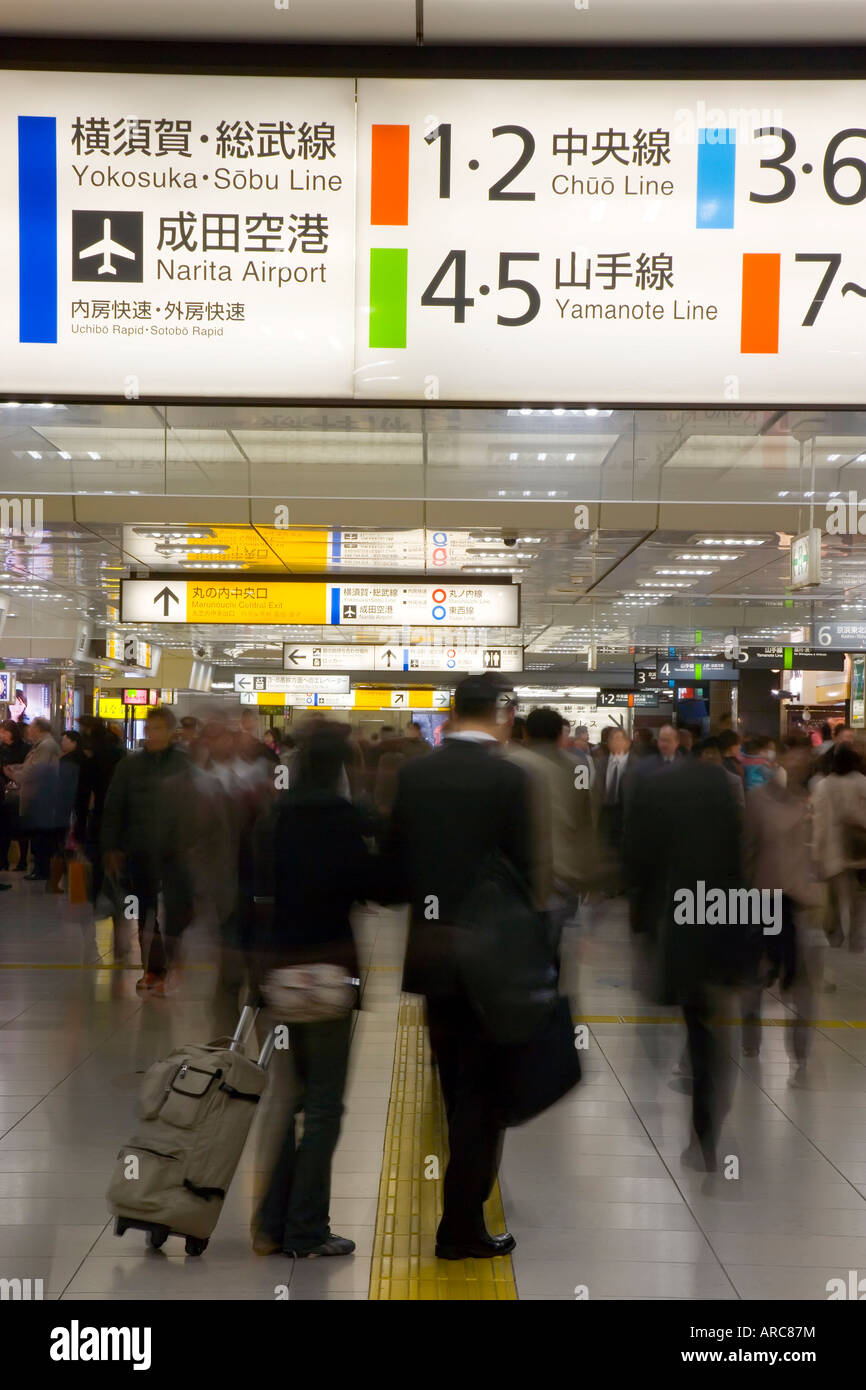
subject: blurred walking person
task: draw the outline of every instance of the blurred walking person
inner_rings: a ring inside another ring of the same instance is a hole
[[[5,765],[2,772],[16,784],[20,793],[20,818],[22,827],[29,831],[33,856],[33,868],[24,878],[33,881],[48,881],[50,863],[57,841],[57,809],[59,785],[58,765],[60,754],[59,745],[52,735],[49,720],[40,717],[33,720],[27,729],[31,747],[22,764]]]
[[[717,1167],[717,1149],[721,1125],[730,1103],[730,1081],[726,1047],[714,1024],[725,989],[744,982],[749,923],[717,919],[697,908],[713,890],[721,890],[728,905],[731,891],[743,887],[740,813],[725,769],[702,759],[681,757],[665,775],[636,778],[629,813],[629,832],[626,839],[627,865],[636,896],[632,924],[647,951],[653,1003],[680,1005],[685,1019],[692,1081],[692,1139],[682,1156],[683,1163],[712,1173]]]
[[[254,919],[254,831],[258,819],[275,793],[273,765],[264,759],[246,760],[241,755],[238,721],[216,714],[205,721],[198,744],[200,768],[193,779],[197,810],[192,861],[195,875],[197,900],[212,909],[218,938],[218,967],[212,1007],[215,1031],[219,1035],[233,1032],[242,995],[251,985],[255,944]]]
[[[105,799],[101,832],[106,873],[123,882],[124,891],[136,898],[143,973],[135,986],[138,990],[164,996],[168,975],[176,967],[180,936],[192,917],[192,897],[189,856],[194,821],[193,768],[188,755],[174,744],[175,718],[167,708],[155,708],[147,714],[144,748],[127,756],[118,764]],[[162,923],[157,916],[160,896],[162,900]]]
[[[814,1005],[821,978],[822,952],[827,943],[816,924],[816,915],[823,898],[812,856],[812,822],[808,783],[812,769],[813,755],[808,737],[794,734],[784,740],[780,765],[786,777],[774,779],[750,794],[746,807],[745,864],[748,885],[759,890],[782,891],[781,929],[777,934],[754,933],[753,946],[754,983],[743,993],[743,1055],[758,1057],[761,1041],[761,994],[773,984],[791,994],[796,1022],[785,1034],[793,1062],[792,1084],[799,1084],[804,1078],[810,1038],[809,1020],[814,1016]]]
[[[125,752],[124,745],[100,717],[82,716],[80,724],[84,757],[80,765],[72,823],[72,839],[83,851],[90,865],[90,895],[96,914],[105,883],[101,838],[101,829],[105,800],[112,777]],[[119,892],[112,891],[110,907],[114,925],[114,952],[117,959],[127,956],[129,927],[124,917]]]
[[[831,946],[839,947],[846,943],[851,951],[858,952],[864,949],[864,916],[866,912],[866,894],[863,889],[866,878],[866,779],[861,758],[853,746],[842,736],[831,753],[830,773],[814,787],[815,855],[821,874],[828,883],[833,924],[830,939]]]
[[[28,838],[22,833],[20,815],[20,792],[15,782],[4,776],[0,790],[0,871],[9,870],[9,850],[13,838],[18,844],[18,860],[15,871],[27,872]],[[7,719],[0,726],[0,773],[7,767],[23,764],[29,749],[21,734],[21,727],[15,720]]]

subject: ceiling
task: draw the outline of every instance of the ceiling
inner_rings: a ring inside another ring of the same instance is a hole
[[[0,33],[139,39],[237,40],[250,42],[350,44],[533,44],[537,45],[722,43],[726,44],[823,42],[842,43],[866,41],[866,9],[860,0],[767,0],[645,0],[417,0],[305,0],[277,0],[263,5],[239,5],[227,0],[153,0],[143,5],[119,5],[103,0],[80,0],[72,7],[64,0],[40,0],[38,7],[22,7],[17,0],[0,0]]]
[[[825,536],[825,575],[820,590],[789,596],[790,538],[811,524],[823,525],[830,501],[866,490],[866,412],[662,411],[303,409],[240,406],[60,405],[0,405],[0,483],[4,497],[38,497],[42,501],[45,537],[0,537],[0,589],[13,599],[0,647],[2,658],[31,655],[31,641],[71,632],[76,621],[89,621],[94,636],[118,629],[117,601],[121,577],[223,564],[252,573],[326,573],[328,527],[377,541],[355,570],[418,575],[433,531],[446,529],[457,557],[447,573],[513,578],[522,585],[522,638],[536,664],[585,664],[591,646],[689,645],[698,627],[712,643],[733,629],[757,641],[789,635],[816,618],[866,616],[866,539],[856,535]],[[155,623],[140,634],[167,649],[196,650],[218,665],[280,664],[282,641],[325,641],[338,634],[318,627],[178,626]],[[357,629],[350,641],[388,641],[388,632]],[[512,630],[485,633],[487,644],[514,642]],[[429,629],[406,633],[408,641],[430,641]],[[275,526],[278,508],[287,509],[288,531]],[[435,631],[438,642],[457,642],[460,634]]]

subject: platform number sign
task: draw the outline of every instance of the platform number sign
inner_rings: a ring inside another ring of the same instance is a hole
[[[636,685],[640,688],[655,685],[659,677],[657,666],[636,668]]]

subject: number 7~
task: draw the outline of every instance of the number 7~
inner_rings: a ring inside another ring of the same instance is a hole
[[[795,262],[825,262],[827,267],[801,326],[813,326],[841,264],[841,253],[796,253]]]

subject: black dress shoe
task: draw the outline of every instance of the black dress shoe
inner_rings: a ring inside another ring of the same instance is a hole
[[[485,1234],[454,1241],[437,1239],[435,1250],[436,1259],[457,1260],[469,1258],[492,1258],[510,1253],[516,1246],[515,1238],[509,1233],[497,1236]]]
[[[24,875],[25,881],[30,881],[47,882],[47,877],[34,872],[31,872]]]

